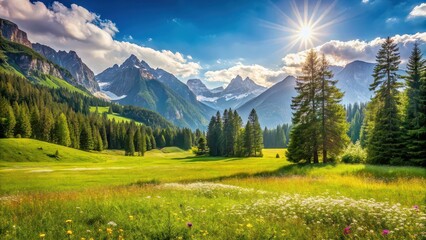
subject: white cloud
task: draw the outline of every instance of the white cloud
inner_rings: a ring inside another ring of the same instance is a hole
[[[154,40],[152,38],[148,38],[148,39],[146,40],[150,42]]]
[[[125,41],[133,41],[134,39],[132,35],[128,35],[130,36],[124,36],[123,39]]]
[[[381,45],[385,39],[383,38],[377,38],[369,42],[360,40],[343,41],[333,40],[316,47],[315,48],[318,52],[325,55],[331,65],[343,66],[355,60],[360,60],[374,63],[376,54]],[[417,41],[421,44],[426,43],[426,32],[418,33],[411,35],[408,34],[392,36],[393,39],[398,45],[401,57],[404,62],[409,56],[414,42]],[[304,61],[306,54],[309,51],[307,50],[296,53],[292,53],[287,55],[282,59],[284,64],[283,70],[289,74],[298,74],[300,70],[300,66]]]
[[[70,8],[58,2],[54,2],[51,7],[47,7],[43,2],[36,2],[32,3],[28,0],[0,0],[0,16],[17,23],[19,27],[28,33],[30,41],[37,42],[48,45],[58,50],[75,50],[87,65],[96,73],[98,73],[106,68],[111,66],[116,63],[120,64],[132,54],[134,54],[147,62],[153,67],[160,67],[180,77],[185,77],[196,76],[201,68],[200,64],[195,62],[190,61],[178,52],[172,52],[168,50],[155,50],[151,48],[141,46],[125,41],[114,40],[114,35],[119,31],[115,24],[109,20],[102,19],[99,15],[93,13],[82,7],[75,4],[71,4]]]
[[[365,4],[369,2],[369,0],[362,0],[362,4],[363,3]]]
[[[284,71],[280,69],[274,70],[269,69],[257,64],[249,65],[243,65],[242,63],[238,63],[238,64],[229,68],[220,70],[212,71],[207,71],[204,75],[207,81],[214,82],[224,82],[229,83],[235,76],[239,75],[243,78],[249,77],[257,83],[264,86],[269,86],[284,78],[286,75]]]
[[[408,18],[409,19],[411,19],[417,17],[426,17],[426,3],[422,3],[419,5],[415,6],[411,12],[409,13]]]
[[[386,23],[390,24],[399,22],[399,19],[395,17],[390,17],[392,18],[387,18],[386,21]]]

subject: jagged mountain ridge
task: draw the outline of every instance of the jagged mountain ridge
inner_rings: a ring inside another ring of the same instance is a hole
[[[242,105],[251,99],[257,96],[267,89],[266,88],[257,84],[252,80],[248,77],[243,80],[241,76],[237,75],[234,79],[233,78],[225,89],[221,88],[221,87],[210,90],[198,79],[197,81],[192,80],[187,82],[187,84],[193,92],[197,95],[197,99],[205,103],[215,109],[220,110],[224,109],[231,108],[235,109]]]
[[[64,51],[56,51],[48,46],[37,43],[32,44],[32,48],[39,53],[51,61],[68,70],[77,82],[79,84],[83,86],[88,90],[93,93],[99,91],[100,89],[98,84],[95,80],[95,76],[93,72],[80,58],[75,51],[69,51],[68,53]]]
[[[108,91],[120,97],[117,101],[122,104],[127,104],[139,106],[156,111],[178,126],[183,127],[198,128],[205,129],[207,123],[207,119],[215,112],[211,108],[197,101],[196,96],[190,91],[188,87],[173,75],[161,69],[153,69],[145,62],[138,59],[135,55],[131,55],[127,60],[123,62],[120,66],[116,65],[107,69],[95,77],[101,84],[103,91]]]

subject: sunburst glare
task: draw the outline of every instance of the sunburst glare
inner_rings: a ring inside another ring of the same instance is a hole
[[[292,49],[296,46],[298,46],[298,50],[303,50],[311,48],[320,43],[322,39],[331,26],[339,22],[343,21],[343,13],[337,13],[332,11],[336,4],[336,0],[328,5],[321,4],[321,1],[317,1],[313,6],[310,6],[308,1],[304,1],[303,6],[298,6],[295,1],[291,1],[290,4],[292,16],[290,16],[284,13],[278,6],[274,5],[274,6],[279,12],[282,18],[280,19],[281,23],[277,23],[265,21],[262,21],[265,26],[285,33],[285,36],[273,40],[279,44],[288,43],[283,46],[283,49],[288,50]]]

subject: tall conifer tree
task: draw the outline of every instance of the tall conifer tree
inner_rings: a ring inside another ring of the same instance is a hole
[[[368,143],[368,155],[367,159],[370,163],[385,164],[392,164],[401,163],[401,152],[403,148],[401,136],[401,121],[397,106],[399,102],[398,97],[400,84],[398,81],[399,77],[398,73],[400,61],[400,57],[398,47],[389,36],[382,45],[376,57],[376,64],[373,75],[374,81],[370,86],[370,89],[375,91],[374,101],[380,106],[375,116],[374,122],[374,126],[369,134]]]
[[[411,55],[407,64],[407,76],[404,77],[406,81],[408,102],[406,109],[406,118],[404,124],[406,132],[405,141],[408,159],[414,164],[417,165],[426,166],[426,64],[422,57],[422,54],[417,42],[414,45]]]

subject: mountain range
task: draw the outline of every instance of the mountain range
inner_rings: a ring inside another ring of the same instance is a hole
[[[99,83],[103,91],[112,96],[112,100],[127,105],[133,105],[143,107],[158,112],[166,118],[178,126],[185,127],[205,129],[207,125],[209,116],[214,115],[214,110],[202,103],[198,101],[194,93],[182,82],[173,75],[162,69],[152,69],[145,61],[141,61],[134,55],[132,55],[120,65],[115,65],[103,71],[95,77]]]
[[[220,110],[230,108],[235,109],[242,105],[251,99],[257,96],[267,89],[264,87],[257,84],[251,79],[248,77],[243,80],[241,76],[237,75],[234,79],[232,79],[226,88],[218,88],[209,90],[201,80],[197,79],[191,79],[187,81],[188,87],[197,95],[197,99],[202,102],[217,110]]]

